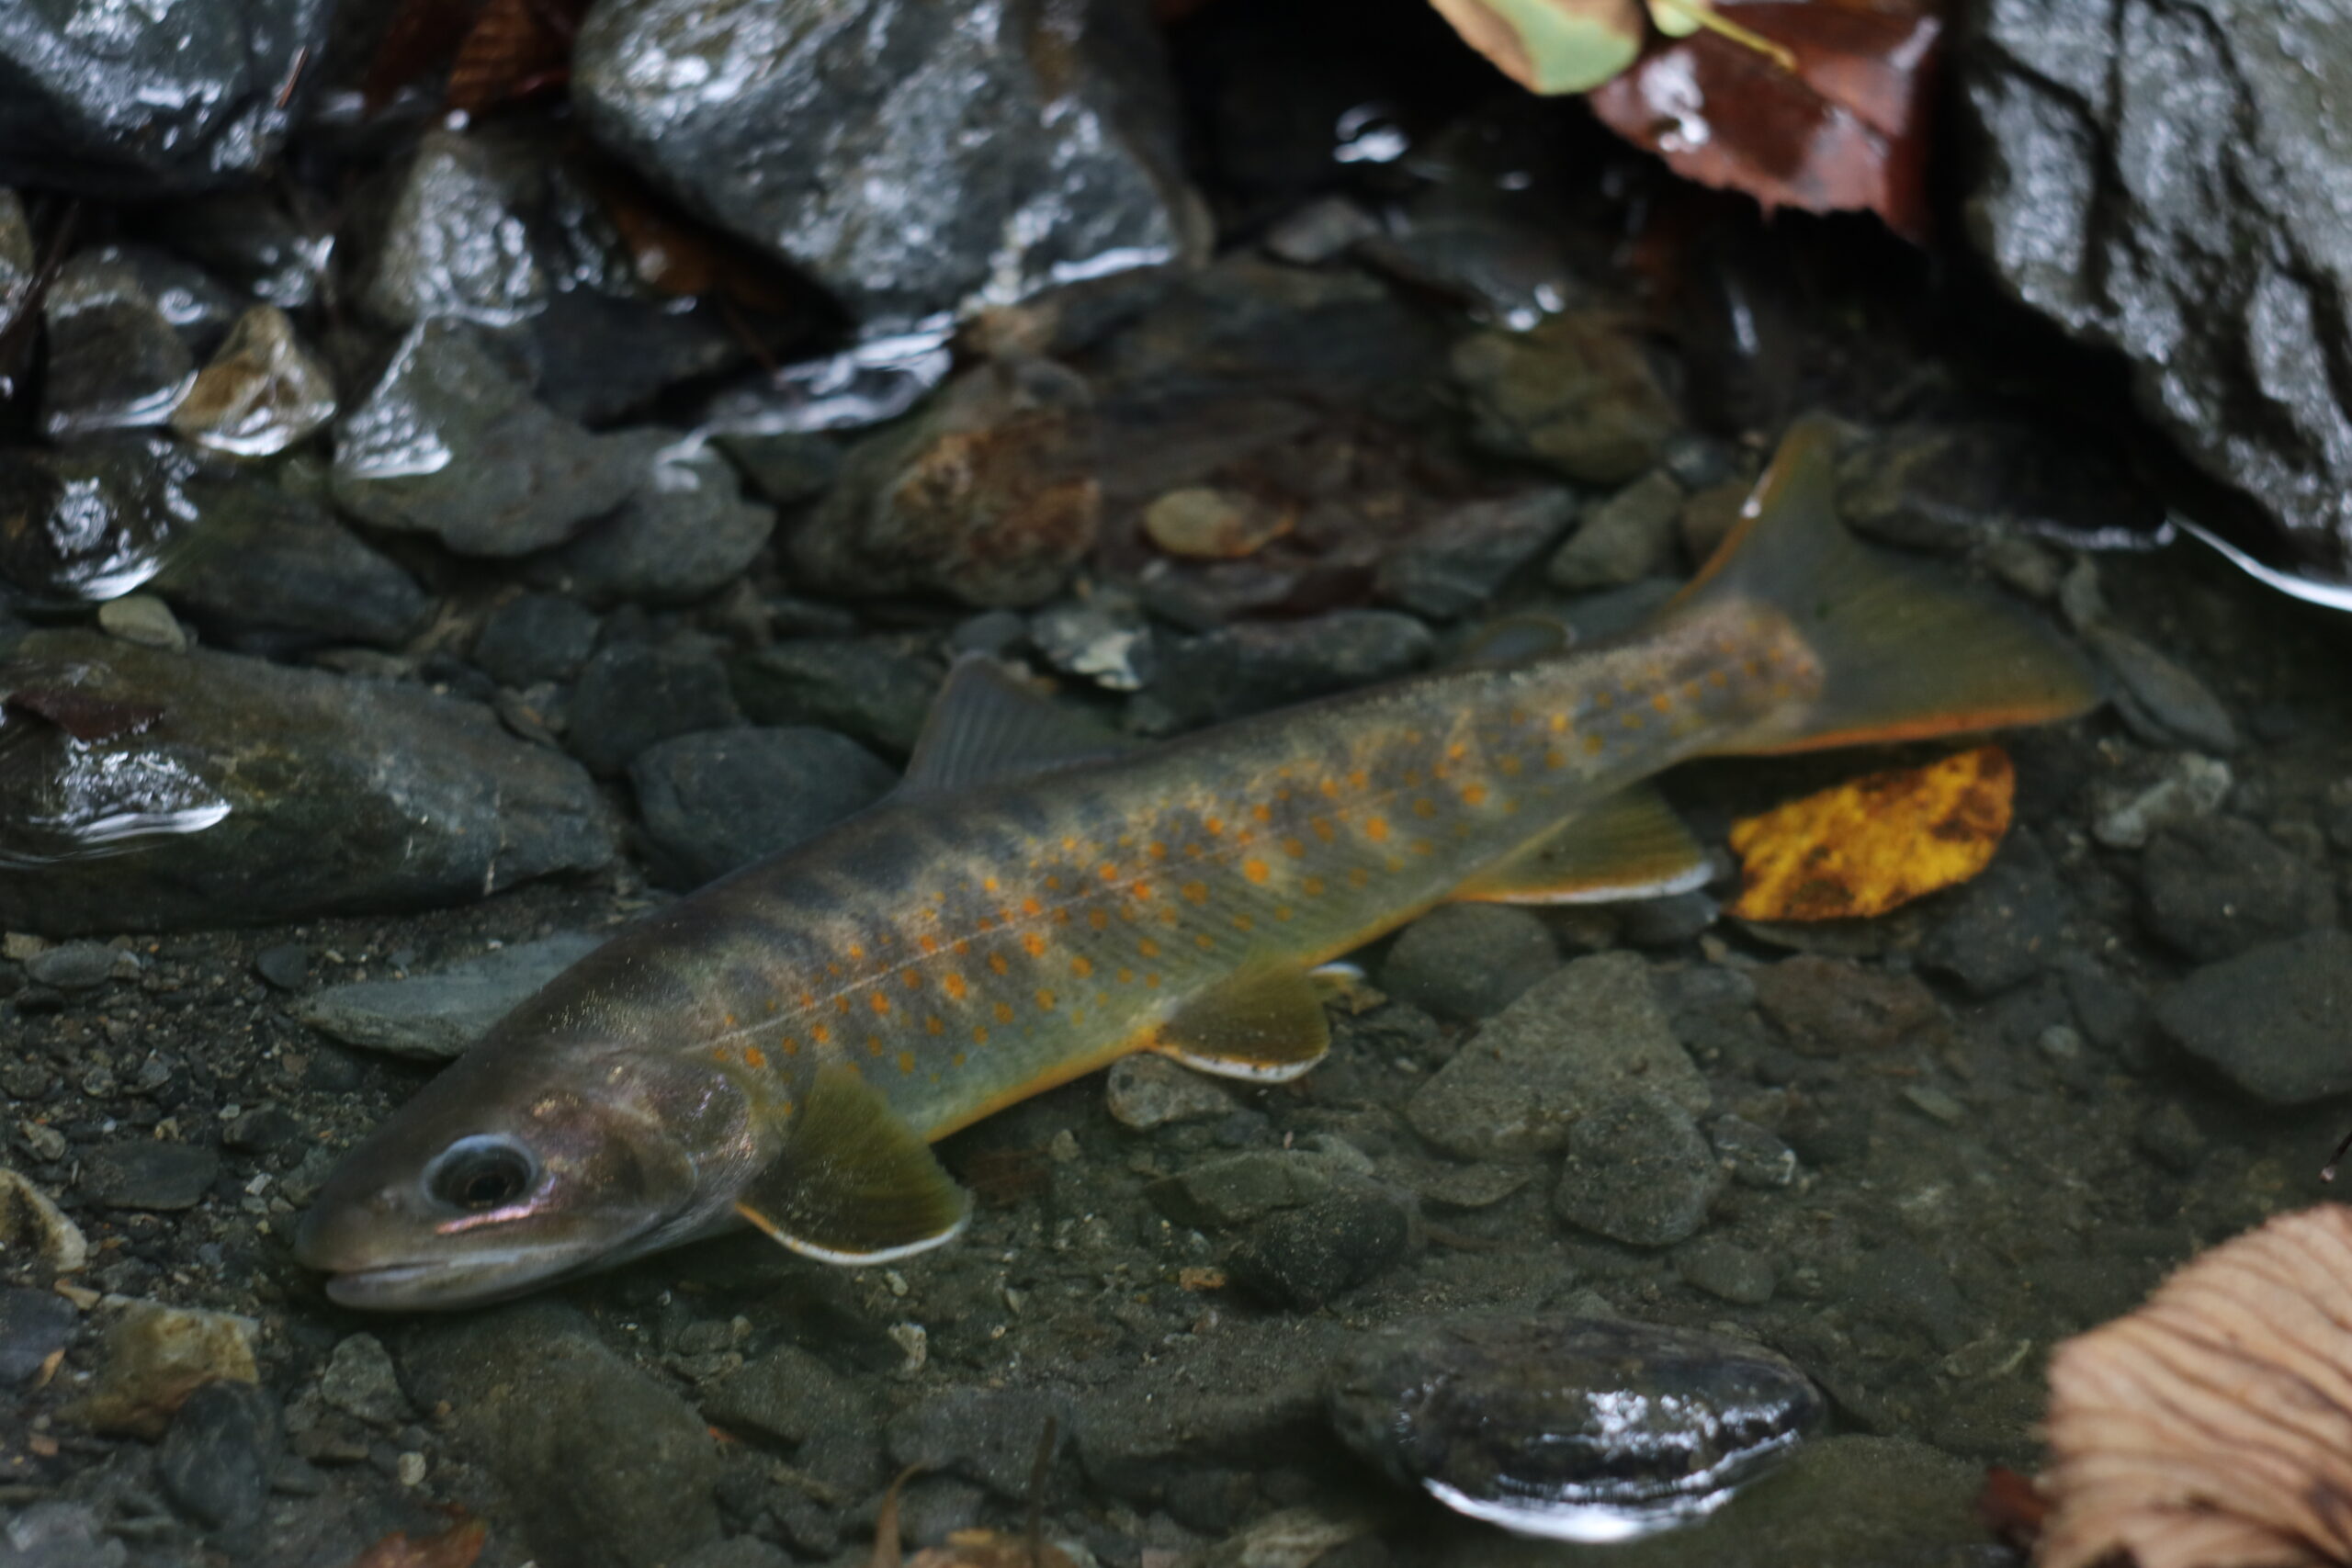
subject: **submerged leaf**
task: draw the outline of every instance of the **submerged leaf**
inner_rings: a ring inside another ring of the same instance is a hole
[[[952,1531],[944,1546],[925,1549],[910,1561],[907,1568],[1078,1568],[1073,1558],[1052,1543],[1034,1543],[1023,1536],[981,1529]]]
[[[1862,777],[1734,824],[1729,841],[1743,862],[1743,889],[1728,912],[1748,919],[1801,921],[1874,916],[1976,875],[1988,863],[2010,825],[2015,780],[2011,761],[1999,746],[1986,745],[1919,768],[1889,771]]]
[[[1466,41],[1514,80],[1534,92],[1549,95],[1585,92],[1623,73],[1640,55],[1647,28],[1640,0],[1430,0],[1434,6]]]
[[[346,1568],[472,1568],[487,1541],[487,1526],[481,1520],[461,1521],[435,1535],[413,1539],[404,1532],[394,1532],[352,1560]]]

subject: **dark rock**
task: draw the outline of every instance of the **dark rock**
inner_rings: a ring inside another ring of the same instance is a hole
[[[157,205],[147,213],[153,230],[176,254],[187,256],[250,297],[289,311],[299,311],[317,298],[335,242],[318,223],[300,220],[282,200],[282,192],[263,186],[248,186]],[[151,292],[185,332],[187,322],[176,319],[173,299],[151,284]],[[223,329],[236,310],[220,313]]]
[[[304,1022],[345,1043],[405,1056],[432,1060],[453,1059],[481,1037],[497,1020],[603,943],[609,932],[569,932],[502,948],[437,971],[403,979],[361,981],[323,988],[303,998],[294,1012]]]
[[[768,435],[731,434],[718,435],[717,445],[739,468],[759,495],[776,506],[794,506],[821,495],[836,481],[843,460],[840,441],[818,433],[786,433]]]
[[[470,651],[474,662],[502,684],[520,691],[545,682],[567,680],[578,671],[594,650],[600,621],[594,614],[571,600],[552,593],[525,593],[503,604],[489,615]]]
[[[0,16],[0,184],[62,187],[78,194],[135,198],[223,184],[255,173],[270,160],[300,109],[302,66],[321,52],[333,6],[328,0],[266,0],[260,5],[223,9],[208,6],[94,11],[77,7],[13,6]]]
[[[1165,1215],[1182,1224],[1212,1230],[1232,1228],[1269,1213],[1320,1201],[1332,1193],[1337,1178],[1346,1172],[1328,1158],[1302,1150],[1255,1150],[1195,1164],[1177,1175],[1154,1181],[1146,1190],[1146,1195]]]
[[[267,1153],[288,1149],[304,1135],[304,1128],[290,1111],[280,1106],[267,1105],[243,1111],[228,1122],[222,1134],[225,1146],[249,1153]]]
[[[2092,539],[2117,528],[2152,527],[2161,520],[2161,507],[2094,444],[2068,438],[2072,433],[2008,423],[1904,423],[1853,444],[1839,464],[1839,511],[1855,530],[1908,548],[1945,553],[1991,547],[2017,528],[2065,538]]]
[[[1901,1334],[1923,1337],[1946,1355],[1967,1344],[1973,1337],[1968,1306],[1952,1278],[1953,1269],[1917,1245],[1897,1239],[1855,1258],[1835,1288],[1841,1289],[1857,1311]]]
[[[74,1304],[51,1291],[17,1286],[0,1286],[0,1388],[17,1390],[36,1374],[49,1357],[70,1343],[78,1326],[79,1315]]]
[[[1569,1126],[1611,1097],[1639,1088],[1665,1093],[1690,1115],[1705,1111],[1712,1098],[1705,1080],[1677,1042],[1642,958],[1614,952],[1576,960],[1532,987],[1468,1040],[1408,1103],[1408,1119],[1421,1135],[1462,1158],[1478,1159],[1549,1151],[1566,1142]]]
[[[1632,945],[1647,948],[1672,948],[1694,941],[1718,922],[1722,906],[1713,895],[1695,891],[1628,900],[1614,908],[1622,940]]]
[[[2077,1026],[2092,1045],[2111,1053],[2130,1050],[2142,1043],[2148,1016],[2147,1002],[2139,988],[2118,980],[2093,966],[2070,967],[2064,976],[2064,984]]]
[[[200,1202],[220,1172],[219,1152],[208,1146],[140,1139],[114,1141],[91,1150],[83,1159],[79,1182],[81,1190],[93,1201],[104,1207],[166,1212],[187,1210]]]
[[[432,533],[459,553],[504,557],[523,554],[561,542],[630,496],[641,479],[652,445],[639,432],[596,437],[534,400],[526,388],[464,323],[435,319],[411,331],[368,398],[340,423],[332,481],[336,504],[362,520],[391,530]]]
[[[127,593],[154,576],[174,547],[189,535],[199,512],[186,491],[196,467],[185,453],[162,437],[126,435],[85,442],[55,453],[22,447],[0,448],[0,514],[13,521],[0,539],[0,589],[35,603],[99,602]]]
[[[2287,552],[2342,581],[2352,534],[2352,396],[2337,368],[2351,344],[2340,303],[2352,288],[2352,223],[2338,197],[2352,175],[2352,121],[2342,85],[2352,71],[2352,51],[2333,11],[2298,0],[2194,0],[2179,6],[2140,0],[1996,0],[1978,13],[1962,60],[1962,82],[1984,143],[1983,175],[1971,205],[1971,235],[2007,289],[2084,341],[2118,349],[2130,363],[2136,400],[2202,468],[2250,495],[2296,534]]]
[[[1588,510],[1579,525],[1552,558],[1545,570],[1552,584],[1573,592],[1621,587],[1649,578],[1670,573],[1685,493],[1671,475],[1659,468]]]
[[[103,986],[113,976],[118,953],[103,943],[85,941],[65,943],[41,951],[25,961],[26,976],[35,982],[66,991],[92,989]]]
[[[2160,832],[2145,849],[2139,866],[2147,925],[2157,936],[2193,960],[2209,961],[2229,957],[2266,942],[2335,923],[2336,901],[2325,872],[2301,860],[2253,824],[2224,817],[2189,823]]]
[[[1794,1048],[1810,1055],[1833,1055],[1885,1049],[1938,1020],[1941,1012],[1931,993],[1916,977],[1874,972],[1849,960],[1804,953],[1753,971],[1756,998],[1764,1014],[1786,1032]]]
[[[259,1522],[279,1444],[279,1416],[277,1402],[266,1391],[252,1383],[219,1382],[198,1388],[176,1413],[157,1453],[157,1477],[174,1506],[209,1531],[239,1531]]]
[[[1165,657],[1154,691],[1186,725],[1232,718],[1411,672],[1428,661],[1435,646],[1427,626],[1412,617],[1392,612],[1340,610],[1299,622],[1250,622],[1208,632],[1182,644]]]
[[[354,1334],[337,1342],[320,1381],[320,1395],[326,1404],[377,1427],[390,1427],[414,1414],[410,1403],[400,1385],[390,1355],[380,1339],[369,1334]]]
[[[34,734],[8,758],[9,784],[48,820],[37,843],[21,847],[51,862],[19,867],[0,883],[0,925],[57,933],[294,919],[329,911],[411,908],[472,900],[540,874],[604,864],[612,850],[602,806],[587,778],[568,760],[508,737],[487,710],[413,689],[361,683],[220,653],[164,654],[77,632],[42,632],[25,638],[18,655],[41,665],[79,665],[89,695],[164,711],[153,727],[68,747],[62,732]],[[86,860],[94,823],[119,834],[127,818],[147,835],[139,852]]]
[[[199,447],[241,457],[268,457],[282,452],[318,431],[334,416],[337,406],[334,385],[325,368],[302,347],[288,317],[275,306],[258,306],[242,314],[171,416],[173,429]]]
[[[615,643],[597,651],[582,672],[571,699],[568,741],[571,751],[597,775],[620,773],[635,757],[657,742],[695,731],[732,726],[741,719],[724,666],[701,643],[682,639],[672,644]]]
[[[365,543],[324,509],[256,478],[200,476],[187,488],[202,521],[187,548],[173,553],[155,581],[154,589],[215,642],[243,650],[280,652],[324,644],[398,645],[419,627],[435,603],[405,570]]]
[[[1453,369],[1468,397],[1476,439],[1498,456],[1539,462],[1580,483],[1626,485],[1655,466],[1682,421],[1634,322],[1611,313],[1579,310],[1558,315],[1528,333],[1486,331],[1463,340],[1453,352]]]
[[[1001,1498],[1017,1502],[1029,1497],[1035,1456],[1048,1422],[1054,1424],[1056,1450],[1078,1439],[1076,1404],[1066,1395],[1046,1390],[965,1388],[936,1394],[906,1410],[888,1427],[888,1443],[893,1462],[960,1476],[983,1485]]]
[[[678,736],[639,752],[628,772],[649,836],[680,885],[691,887],[790,847],[881,798],[896,783],[895,772],[849,739],[822,729],[731,728]]]
[[[1660,1094],[1647,1091],[1602,1099],[1567,1129],[1566,1158],[1554,1207],[1571,1223],[1629,1245],[1659,1247],[1687,1239],[1702,1227],[1724,1179],[1713,1150],[1686,1108]]]
[[[923,592],[944,594],[976,606],[1026,606],[1051,597],[1096,543],[1102,491],[1094,472],[1096,431],[1089,389],[1075,374],[1048,361],[991,362],[957,378],[915,416],[868,436],[848,451],[838,480],[787,543],[791,562],[814,587],[857,596]]]
[[[555,286],[536,256],[517,196],[517,174],[501,164],[500,146],[447,130],[433,130],[418,140],[413,154],[392,170],[372,197],[381,209],[355,291],[357,303],[378,320],[401,330],[441,316],[494,328],[514,327],[544,310]]]
[[[2142,1118],[2133,1132],[2133,1145],[2162,1168],[2178,1176],[2191,1176],[2202,1160],[2210,1142],[2188,1109],[2179,1100],[2170,1100]]]
[[[50,362],[43,390],[42,429],[54,439],[67,440],[110,429],[158,425],[166,422],[197,379],[192,355],[129,265],[98,252],[84,252],[66,261],[41,302]]]
[[[1558,950],[1548,927],[1528,910],[1483,903],[1445,904],[1408,926],[1390,949],[1377,976],[1381,989],[1443,1019],[1464,1022],[1499,1013],[1531,986],[1559,966]]]
[[[710,1421],[726,1429],[763,1436],[794,1446],[804,1445],[828,1432],[867,1427],[873,1421],[872,1401],[859,1384],[804,1348],[787,1342],[760,1355],[715,1382],[704,1394],[701,1409]]]
[[[1786,1188],[1793,1183],[1798,1170],[1795,1152],[1771,1131],[1738,1116],[1728,1114],[1713,1119],[1705,1129],[1717,1156],[1734,1179],[1744,1186],[1767,1189]]]
[[[1376,1190],[1343,1190],[1305,1206],[1267,1215],[1249,1225],[1227,1261],[1236,1285],[1264,1301],[1296,1311],[1308,1311],[1384,1272],[1403,1256],[1409,1233],[1406,1211],[1393,1199]]]
[[[551,555],[533,563],[532,576],[595,602],[638,600],[660,604],[682,603],[705,596],[738,579],[766,543],[775,522],[772,510],[742,501],[735,470],[717,453],[673,447],[655,457],[630,498]]]
[[[1329,1416],[1344,1441],[1401,1486],[1428,1489],[1450,1505],[1528,1532],[1577,1540],[1617,1539],[1708,1513],[1728,1493],[1780,1463],[1826,1416],[1825,1400],[1795,1364],[1750,1342],[1681,1329],[1603,1319],[1474,1317],[1408,1322],[1375,1332],[1332,1371]],[[1587,1531],[1568,1529],[1581,1511]]]
[[[797,1561],[786,1550],[747,1534],[708,1543],[684,1555],[673,1568],[792,1568]],[[910,1530],[907,1531],[909,1540],[921,1540]]]
[[[1027,639],[1053,669],[1110,691],[1134,692],[1150,683],[1158,670],[1157,649],[1150,626],[1134,595],[1116,590],[1099,590],[1079,602],[1053,605],[1030,617]]]
[[[591,1325],[574,1312],[545,1303],[474,1315],[418,1329],[405,1340],[401,1360],[420,1404],[448,1402],[455,1411],[456,1434],[513,1498],[527,1546],[540,1560],[584,1568],[660,1568],[718,1539],[721,1531],[715,1495],[721,1468],[716,1447],[700,1416],[678,1395],[605,1349]]]
[[[1697,1239],[1676,1252],[1675,1262],[1678,1275],[1686,1283],[1711,1295],[1739,1305],[1759,1305],[1770,1300],[1778,1282],[1771,1260],[1760,1253],[1712,1235]]]
[[[866,321],[927,318],[972,299],[1005,303],[1067,278],[1188,259],[1205,240],[1176,172],[1172,96],[1143,8],[1114,4],[1067,16],[1030,3],[977,16],[890,0],[778,17],[736,0],[715,6],[679,0],[631,0],[600,7],[582,28],[573,58],[573,100],[592,133],[696,210],[815,277]]]
[[[1545,488],[1498,500],[1464,503],[1432,517],[1384,558],[1375,575],[1374,594],[1419,615],[1443,620],[1463,615],[1488,603],[1512,574],[1543,554],[1577,515],[1579,502],[1575,491],[1563,488]]]
[[[1931,972],[1948,976],[1977,997],[1997,994],[2041,972],[2057,957],[2058,941],[2071,911],[2070,902],[2039,844],[2022,830],[2014,832],[1984,872],[1953,896],[1945,917],[1919,951],[1920,963]]]
[[[2332,928],[2266,945],[2199,969],[2156,1004],[2157,1029],[2175,1046],[2216,1070],[2245,1092],[2270,1105],[2296,1106],[2352,1090],[2352,935]]]
[[[2233,720],[2213,694],[2194,675],[2142,641],[2109,626],[2094,626],[2085,634],[2088,643],[2116,677],[2119,712],[2146,739],[2157,746],[2184,743],[2207,752],[2233,753],[2241,743]]]
[[[940,681],[930,668],[875,643],[844,639],[818,638],[780,643],[734,661],[729,670],[734,695],[747,716],[762,725],[808,726],[840,732],[895,756],[910,752],[929,712]]]
[[[31,1503],[12,1513],[6,1536],[12,1553],[8,1568],[125,1568],[131,1562],[128,1547],[103,1521],[96,1508],[85,1502],[42,1501]]]
[[[1157,1055],[1141,1053],[1122,1058],[1111,1067],[1105,1081],[1105,1108],[1115,1122],[1133,1130],[1147,1131],[1168,1124],[1225,1116],[1236,1109],[1234,1098],[1214,1079]]]

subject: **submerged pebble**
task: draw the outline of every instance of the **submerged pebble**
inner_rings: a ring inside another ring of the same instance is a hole
[[[1825,1402],[1803,1371],[1782,1357],[1754,1344],[1696,1332],[1607,1319],[1473,1317],[1403,1324],[1376,1334],[1341,1363],[1331,1380],[1328,1409],[1342,1438],[1396,1482],[1424,1490],[1452,1508],[1525,1535],[1588,1543],[1629,1540],[1702,1517],[1788,1454],[1821,1419]]]

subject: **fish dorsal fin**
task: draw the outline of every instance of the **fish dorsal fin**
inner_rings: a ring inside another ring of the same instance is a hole
[[[1453,668],[1506,668],[1566,651],[1575,641],[1572,628],[1553,617],[1525,613],[1505,616],[1486,625],[1471,637],[1447,663]]]
[[[792,1251],[831,1263],[869,1264],[902,1258],[950,1240],[967,1222],[970,1201],[940,1164],[923,1138],[890,1110],[885,1098],[846,1064],[828,1063],[819,1067],[812,1088],[794,1120],[784,1151],[749,1187],[735,1204],[739,1214]]]
[[[1291,968],[1250,969],[1185,1003],[1156,1031],[1148,1047],[1203,1073],[1263,1082],[1287,1081],[1312,1068],[1329,1052],[1329,1030],[1323,1005],[1327,984],[1310,973]]]
[[[945,794],[1116,753],[1130,748],[1134,742],[1034,691],[990,657],[969,652],[954,663],[921,732],[896,798]]]
[[[1534,904],[1602,902],[1688,891],[1707,882],[1712,871],[1704,850],[1660,796],[1647,785],[1634,785],[1579,814],[1511,859],[1477,874],[1453,894],[1457,900]]]

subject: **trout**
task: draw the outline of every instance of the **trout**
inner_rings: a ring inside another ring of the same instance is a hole
[[[1793,429],[1708,567],[1644,629],[1586,649],[1430,673],[1125,750],[982,660],[955,667],[895,795],[808,842],[719,880],[639,920],[524,1003],[350,1153],[322,1189],[295,1245],[337,1303],[371,1309],[445,1308],[499,1299],[748,1222],[799,1254],[846,1265],[895,1259],[954,1237],[970,1205],[930,1145],[1008,1105],[1146,1049],[1208,1073],[1273,1083],[1307,1071],[1329,1048],[1320,967],[1447,899],[1542,903],[1622,898],[1694,887],[1709,875],[1704,851],[1642,780],[1687,759],[1887,741],[2055,720],[2087,710],[2098,694],[2079,657],[2029,614],[1854,541],[1835,517],[1832,428],[1816,419]]]

